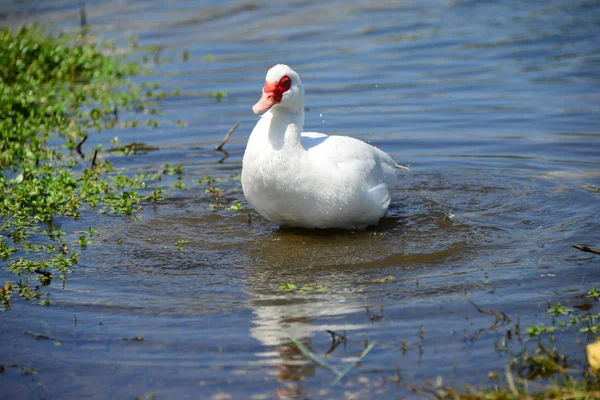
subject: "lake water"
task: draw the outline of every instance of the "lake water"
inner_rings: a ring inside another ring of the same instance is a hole
[[[47,308],[16,300],[10,312],[1,313],[0,398],[214,398],[291,399],[420,397],[396,382],[398,370],[404,382],[417,386],[441,376],[448,385],[487,384],[489,371],[503,371],[511,356],[522,349],[527,336],[514,337],[516,325],[551,324],[547,303],[580,304],[582,294],[600,282],[600,257],[570,248],[574,242],[600,246],[600,1],[316,1],[272,2],[262,1],[86,1],[87,19],[93,34],[127,44],[127,36],[136,35],[141,46],[159,46],[161,56],[173,60],[156,66],[157,75],[139,79],[159,81],[165,90],[182,89],[182,96],[163,99],[159,128],[116,129],[91,136],[86,147],[102,143],[107,149],[113,136],[158,147],[158,151],[127,156],[104,153],[123,173],[156,172],[167,163],[183,165],[188,191],[170,188],[175,176],[162,182],[167,198],[155,205],[147,204],[139,219],[86,213],[81,221],[60,220],[64,231],[100,226],[101,239],[86,249],[63,290],[57,281],[50,288],[55,305]],[[258,100],[267,68],[285,62],[300,73],[306,88],[306,130],[354,136],[381,148],[412,171],[404,174],[394,191],[392,208],[379,226],[364,232],[319,232],[279,229],[252,211],[244,199],[238,176],[247,137],[257,120],[250,107]],[[37,21],[62,29],[79,26],[79,10],[75,1],[28,1],[0,2],[0,24],[10,26]],[[306,359],[291,342],[296,338],[340,370],[354,364],[369,342],[378,344],[336,387],[333,372]],[[226,205],[241,199],[242,211],[211,207],[215,199],[197,179],[205,174],[219,179]],[[586,359],[575,339],[590,340],[572,331],[561,345],[573,361]],[[228,158],[213,149],[236,120],[241,123],[226,146]],[[346,335],[347,341],[332,350],[329,330]],[[507,314],[509,322],[478,311],[467,299],[484,309]],[[286,292],[284,283],[318,289]],[[228,93],[221,102],[205,94],[216,91]],[[38,340],[27,332],[48,336],[51,340]],[[2,267],[0,279],[13,279]],[[188,240],[178,252],[176,240]]]

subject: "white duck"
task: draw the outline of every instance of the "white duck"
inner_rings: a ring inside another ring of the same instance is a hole
[[[397,169],[409,169],[396,164],[388,154],[364,142],[350,137],[334,136],[313,132],[303,132],[304,116],[304,89],[298,74],[286,65],[280,64],[271,68],[267,73],[261,99],[252,107],[255,114],[266,111],[254,128],[249,138],[243,161],[241,181],[245,197],[259,214],[278,225],[308,228],[333,228],[360,229],[376,224],[386,212],[390,203],[390,187],[397,182]]]

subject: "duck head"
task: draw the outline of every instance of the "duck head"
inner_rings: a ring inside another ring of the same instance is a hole
[[[264,112],[272,108],[277,109],[285,109],[292,112],[297,112],[303,109],[304,105],[304,89],[301,81],[297,73],[288,66],[283,64],[278,64],[271,68],[267,73],[264,86],[260,100],[252,107],[254,113],[257,114]]]

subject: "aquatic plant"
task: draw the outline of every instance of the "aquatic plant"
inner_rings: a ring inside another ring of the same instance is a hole
[[[531,340],[535,340],[534,346],[527,346],[527,341],[521,350],[512,356],[504,372],[491,371],[488,376],[491,382],[496,382],[490,387],[484,386],[480,387],[468,386],[461,389],[446,386],[440,383],[429,383],[423,387],[413,388],[417,391],[429,394],[438,399],[488,399],[492,400],[525,399],[577,399],[588,400],[600,398],[600,362],[600,340],[593,340],[593,335],[600,331],[600,314],[592,314],[587,307],[568,308],[559,302],[552,306],[548,306],[547,312],[552,318],[552,326],[533,325],[525,329]],[[590,343],[586,347],[587,363],[562,351],[557,342],[559,338],[567,342],[573,340],[572,333],[587,333]],[[587,296],[595,299],[596,288],[585,292]]]
[[[119,117],[124,113],[146,113],[151,116],[161,113],[156,109],[156,99],[164,97],[164,93],[155,91],[161,86],[155,83],[133,84],[130,78],[149,71],[140,61],[128,61],[126,56],[116,54],[114,46],[82,35],[51,35],[39,26],[25,26],[14,32],[9,29],[0,30],[0,164],[2,171],[0,178],[0,258],[7,260],[8,270],[18,276],[19,283],[6,282],[0,292],[1,308],[7,309],[14,294],[27,299],[39,299],[41,304],[50,305],[49,293],[41,293],[41,286],[48,286],[57,275],[64,282],[79,257],[74,242],[82,249],[94,243],[90,236],[99,234],[97,228],[90,228],[89,235],[60,231],[54,227],[56,217],[81,218],[84,213],[96,210],[105,213],[133,214],[140,210],[145,199],[143,191],[150,191],[149,200],[160,200],[161,189],[150,190],[147,186],[161,178],[163,170],[150,175],[142,174],[128,176],[115,172],[112,164],[106,159],[98,160],[99,147],[84,154],[83,145],[91,132],[114,128],[124,124]],[[155,150],[141,142],[117,146],[119,139],[114,139],[111,151],[126,154]],[[145,125],[156,126],[156,121],[146,117]],[[174,172],[181,174],[184,168],[175,165]],[[128,121],[127,126],[137,125],[136,121]],[[36,244],[29,240],[36,234]],[[55,145],[59,138],[62,146]]]

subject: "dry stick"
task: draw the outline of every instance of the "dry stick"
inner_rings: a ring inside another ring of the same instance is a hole
[[[519,398],[519,394],[517,389],[514,383],[513,376],[509,365],[507,365],[505,369],[505,373],[507,382],[509,389],[515,398]]]
[[[567,394],[563,394],[561,395],[561,399],[569,400],[570,399],[585,398],[583,397],[592,398],[600,398],[600,391],[581,391],[579,392],[571,393]]]
[[[76,148],[75,148],[77,152],[81,157],[83,159],[85,159],[85,157],[81,149],[83,144],[85,143],[88,138],[88,135],[85,135],[81,141],[77,144]]]
[[[232,134],[238,127],[240,124],[240,122],[238,121],[232,126],[226,134],[224,138],[220,144],[214,149],[218,151],[223,151],[223,147],[227,142]]]
[[[597,254],[600,254],[600,250],[592,249],[586,245],[582,245],[574,244],[571,246],[581,251],[586,252]]]

